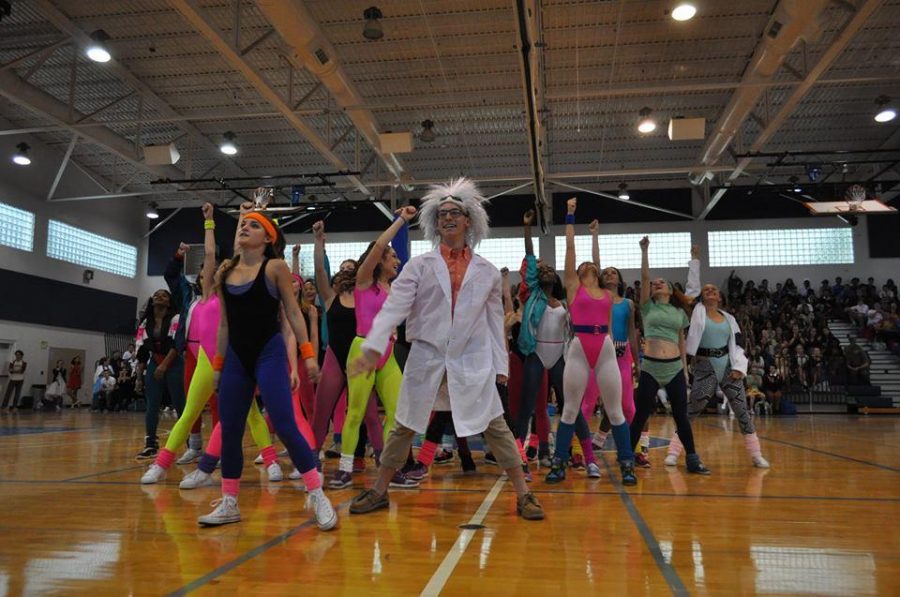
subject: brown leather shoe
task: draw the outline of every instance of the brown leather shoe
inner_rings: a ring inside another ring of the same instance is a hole
[[[524,520],[543,520],[545,516],[543,508],[533,493],[530,492],[525,494],[517,499],[517,512]]]
[[[366,489],[352,500],[349,510],[351,514],[365,514],[380,509],[389,507],[389,499],[387,491],[379,495],[372,489]]]

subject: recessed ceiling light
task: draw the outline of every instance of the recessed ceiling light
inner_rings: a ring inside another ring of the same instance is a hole
[[[671,16],[674,20],[682,22],[689,20],[695,16],[697,11],[696,6],[690,2],[681,2],[671,11]]]
[[[156,208],[157,208],[157,204],[155,202],[151,202],[147,207],[145,214],[148,219],[157,219],[160,217],[158,212]]]
[[[619,186],[618,198],[621,200],[626,201],[630,200],[630,195],[627,189],[628,184],[624,183],[620,183]]]
[[[231,156],[238,153],[237,147],[235,143],[236,136],[233,132],[227,131],[223,136],[223,140],[219,146],[220,150],[223,154]]]
[[[652,110],[648,107],[644,107],[639,111],[640,118],[638,126],[638,131],[643,134],[649,134],[656,130],[657,126],[656,122],[652,117]]]
[[[31,164],[32,160],[28,154],[30,148],[25,142],[20,143],[16,146],[18,151],[13,155],[12,160],[15,164],[22,166],[26,166]]]
[[[106,42],[110,39],[109,35],[103,30],[99,29],[90,34],[91,42],[86,48],[85,53],[93,62],[104,63],[111,61],[111,56]]]
[[[882,95],[877,98],[876,101],[878,108],[874,117],[874,120],[879,123],[884,123],[889,122],[895,119],[897,115],[897,111],[891,104],[891,100],[889,97]]]

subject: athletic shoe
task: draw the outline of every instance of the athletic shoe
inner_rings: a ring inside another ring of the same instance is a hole
[[[572,469],[580,471],[585,469],[585,463],[584,456],[580,454],[574,454],[571,459]]]
[[[274,462],[267,467],[268,480],[271,482],[279,482],[283,480],[283,472],[279,463],[278,462]]]
[[[454,455],[452,451],[450,451],[443,449],[438,453],[436,454],[433,460],[433,464],[438,465],[446,465],[452,463],[454,459]]]
[[[469,475],[470,474],[474,474],[476,471],[476,465],[470,453],[466,453],[460,455],[462,470],[463,474]]]
[[[325,451],[325,457],[331,459],[340,458],[341,454],[341,444],[338,442],[333,442]]]
[[[419,486],[419,482],[408,477],[400,471],[396,471],[388,486],[394,488],[407,489],[416,488]]]
[[[555,458],[550,471],[546,476],[544,481],[548,484],[554,484],[562,482],[566,479],[566,472],[564,464]]]
[[[649,460],[645,454],[640,452],[635,455],[635,466],[642,468],[651,468],[651,464]]]
[[[494,456],[492,452],[486,452],[484,456],[484,460],[485,464],[498,466],[498,463],[495,456]]]
[[[543,520],[545,516],[543,508],[536,498],[533,493],[529,492],[518,498],[517,499],[517,514],[526,520]]]
[[[360,473],[366,471],[366,463],[364,458],[359,457],[355,457],[353,463],[353,473]]]
[[[153,446],[146,446],[140,451],[136,457],[139,460],[144,460],[155,459],[158,453],[158,448]]]
[[[264,464],[264,459],[262,454],[259,454],[254,461],[254,464],[258,465],[263,464]]]
[[[637,479],[634,472],[634,465],[632,462],[620,463],[620,469],[622,476],[622,484],[625,486],[635,486],[637,483]]]
[[[524,477],[526,482],[530,483],[533,482],[533,478],[530,470],[529,469],[527,464],[522,464],[522,468]]]
[[[291,480],[298,480],[302,478],[302,475],[299,470],[295,467],[294,467],[288,477]]]
[[[596,462],[592,462],[587,465],[587,474],[588,478],[601,478],[601,470]]]
[[[548,456],[544,456],[539,459],[539,466],[541,467],[548,468],[552,466],[552,461],[550,457]]]
[[[664,460],[664,465],[667,466],[677,466],[678,456],[674,454],[667,454],[666,458]]]
[[[537,448],[533,446],[526,447],[526,457],[529,462],[535,462],[537,459]]]
[[[336,528],[338,521],[338,517],[330,501],[320,489],[309,493],[310,500],[319,529],[323,531],[327,531]]]
[[[711,475],[711,470],[706,467],[698,458],[695,462],[688,462],[687,467],[687,471],[690,473],[702,475]]]
[[[155,484],[165,479],[167,470],[155,463],[153,463],[144,474],[141,479],[141,484]]]
[[[176,460],[176,464],[181,465],[185,465],[190,464],[199,460],[200,456],[202,455],[202,451],[191,448],[189,448],[180,458]]]
[[[287,449],[284,449],[276,454],[280,458],[289,457],[289,453],[288,453]]]
[[[753,464],[755,467],[760,468],[766,469],[770,468],[770,464],[762,455],[752,457]]]
[[[203,487],[215,485],[215,482],[210,474],[206,473],[199,468],[186,475],[180,483],[178,488],[188,490]]]
[[[349,509],[350,514],[365,514],[380,509],[389,507],[389,499],[387,491],[380,495],[371,489],[367,489],[353,499]]]
[[[428,476],[428,468],[422,463],[418,462],[412,467],[403,473],[407,478],[412,480],[418,482],[422,480]]]
[[[352,486],[352,475],[348,472],[339,470],[335,474],[333,478],[329,483],[329,487],[332,489],[343,489]]]
[[[228,495],[224,495],[219,499],[214,501],[212,505],[216,506],[212,513],[197,518],[199,526],[217,526],[232,523],[239,522],[241,519],[236,497]]]

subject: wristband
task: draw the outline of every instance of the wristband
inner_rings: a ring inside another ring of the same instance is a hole
[[[565,224],[568,225],[574,225],[575,223],[575,215],[573,214],[567,214],[565,217]]]
[[[210,219],[211,220],[205,220],[204,223],[204,229],[207,230],[214,230],[215,228],[215,221]]]
[[[212,362],[212,369],[217,372],[221,372],[224,366],[225,358],[221,355],[218,354],[213,357]]]
[[[306,342],[300,345],[300,354],[302,359],[305,360],[311,359],[316,357],[315,352],[313,346],[311,342]]]

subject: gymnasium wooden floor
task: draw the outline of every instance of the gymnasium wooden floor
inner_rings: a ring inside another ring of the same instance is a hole
[[[132,459],[143,437],[142,414],[65,413],[0,415],[0,593],[7,595],[66,594],[115,595],[143,594],[392,595],[430,594],[469,595],[651,594],[732,595],[740,594],[885,595],[900,594],[900,419],[890,417],[808,416],[757,420],[764,451],[774,467],[767,472],[750,468],[735,421],[710,415],[697,421],[695,431],[700,451],[714,475],[706,479],[662,466],[664,449],[651,450],[652,470],[639,470],[639,486],[624,491],[613,476],[591,481],[576,471],[563,485],[546,486],[538,474],[533,485],[549,516],[542,524],[517,519],[509,484],[498,483],[497,469],[479,465],[479,475],[463,478],[456,466],[432,467],[432,477],[418,490],[391,492],[391,510],[353,518],[345,510],[356,489],[329,493],[342,518],[338,531],[319,533],[304,506],[304,494],[291,481],[269,485],[249,446],[241,497],[242,523],[214,529],[198,529],[195,519],[219,493],[215,488],[179,492],[177,485],[183,473],[174,469],[162,486],[138,485],[143,466]],[[653,436],[669,436],[671,419],[652,418]],[[483,529],[462,530],[459,525],[483,522]],[[168,429],[174,421],[163,419],[161,429]],[[612,453],[602,455],[612,466]]]

